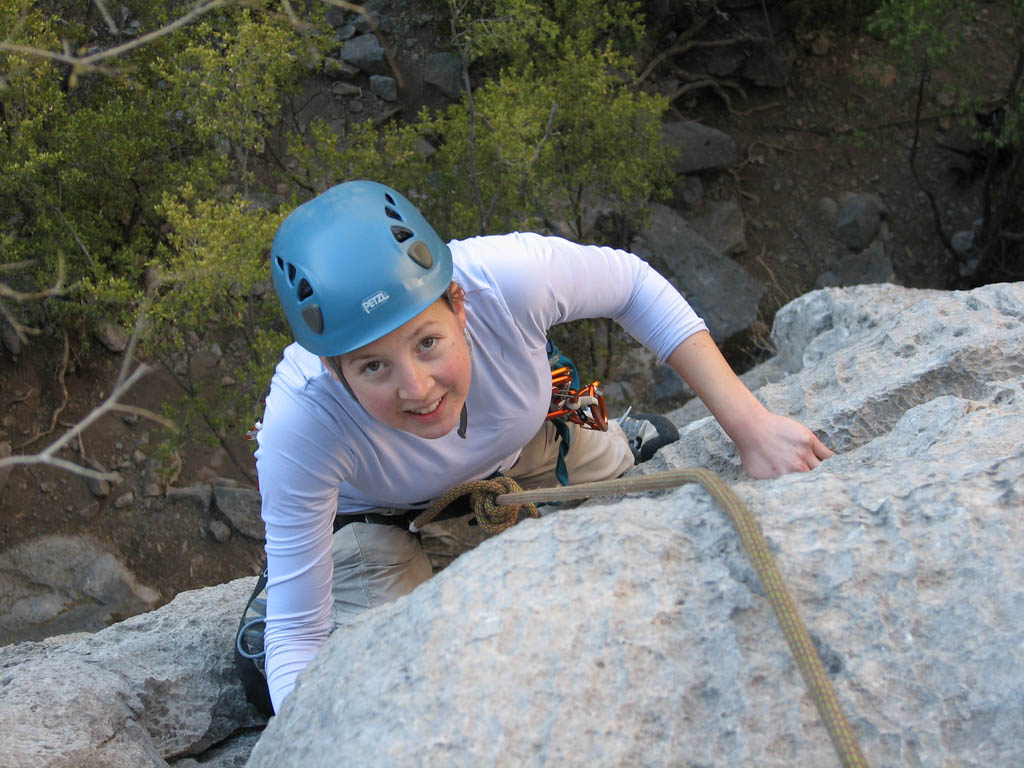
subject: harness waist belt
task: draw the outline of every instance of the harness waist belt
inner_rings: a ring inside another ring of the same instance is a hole
[[[371,512],[349,515],[337,515],[334,520],[333,529],[335,533],[350,523],[362,523],[392,525],[408,530],[411,522],[420,514],[421,510],[409,510],[403,513],[392,515],[385,515]]]

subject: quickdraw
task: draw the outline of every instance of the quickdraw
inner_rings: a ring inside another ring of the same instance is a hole
[[[573,379],[572,370],[568,365],[552,369],[552,398],[546,420],[563,419],[587,428],[606,432],[608,428],[608,416],[604,397],[598,388],[601,382],[596,381],[578,390],[572,388]]]
[[[258,416],[256,416],[253,427],[246,432],[245,435],[245,440],[255,440],[263,426],[262,419]],[[261,415],[266,405],[266,401],[265,397],[259,400],[253,411]]]

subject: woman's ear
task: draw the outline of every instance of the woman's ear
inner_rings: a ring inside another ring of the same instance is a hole
[[[445,295],[449,305],[459,321],[460,329],[464,330],[466,325],[465,298],[465,290],[457,283],[452,280]]]
[[[465,330],[467,321],[465,308],[465,304],[461,301],[455,303],[453,310],[459,323],[460,330]]]

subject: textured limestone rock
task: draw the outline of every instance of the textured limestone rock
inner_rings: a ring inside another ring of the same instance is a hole
[[[4,747],[0,752],[0,768],[103,766],[107,768],[166,767],[168,758],[198,754],[236,731],[262,722],[246,701],[233,666],[232,641],[240,610],[251,588],[252,579],[242,579],[226,585],[185,593],[161,609],[132,618],[93,634],[76,634],[0,648],[0,731]]]
[[[1024,283],[991,285],[967,293],[905,289],[895,286],[859,286],[847,289],[825,289],[808,294],[779,311],[772,334],[788,370],[801,372],[763,387],[755,394],[769,409],[792,416],[823,436],[834,450],[845,452],[888,433],[909,408],[949,395],[982,402],[1018,390],[1024,369]],[[663,450],[664,459],[680,466],[707,466],[735,481],[743,477],[733,445],[711,418],[688,424],[679,443]]]
[[[688,424],[679,443],[662,449],[642,472],[701,463],[719,469],[759,519],[870,765],[1024,765],[1024,517],[1024,283],[953,293],[880,286],[818,290],[780,311],[774,334],[780,357],[747,379],[771,408],[796,415],[842,452],[812,473],[756,482],[745,480],[731,444],[707,417]],[[685,487],[669,493],[593,502],[524,523],[464,554],[410,596],[366,614],[336,631],[252,751],[249,766],[422,765],[558,765],[829,766],[838,762],[760,586],[730,525],[703,488]],[[261,722],[245,704],[231,665],[231,639],[251,578],[181,596],[168,606],[101,631],[0,648],[0,766],[239,766]]]
[[[160,596],[154,589],[139,583],[125,565],[91,536],[52,534],[33,539],[0,553],[0,643],[11,643],[84,628],[98,629],[108,625],[117,616],[131,615],[154,608]]]
[[[751,567],[725,518],[702,489],[687,487],[658,497],[588,505],[522,524],[468,553],[411,595],[335,633],[253,751],[249,766],[556,764],[735,765],[834,765],[836,758]],[[1024,536],[1024,285],[1000,285],[960,294],[883,289],[858,291],[862,311],[848,305],[846,291],[807,297],[804,309],[820,334],[793,329],[796,346],[781,353],[813,363],[758,393],[775,408],[795,413],[843,452],[812,473],[763,482],[743,481],[736,458],[717,428],[704,419],[680,444],[663,449],[644,471],[689,464],[700,453],[730,476],[740,497],[757,513],[871,765],[1014,765],[1024,763],[1024,566],[1019,556]]]

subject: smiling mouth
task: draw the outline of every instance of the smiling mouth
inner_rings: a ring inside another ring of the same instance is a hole
[[[420,409],[408,409],[408,412],[419,415],[428,415],[436,411],[444,398],[444,395],[435,401]]]

